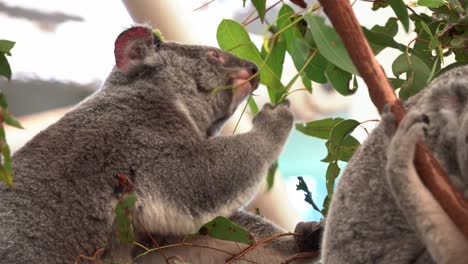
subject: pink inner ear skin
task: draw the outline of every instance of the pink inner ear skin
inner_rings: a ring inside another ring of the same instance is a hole
[[[117,38],[115,42],[115,48],[114,52],[116,61],[116,64],[119,69],[124,69],[128,61],[128,55],[125,48],[134,41],[137,40],[151,41],[153,37],[153,33],[151,29],[144,27],[133,27],[126,30],[120,34]]]

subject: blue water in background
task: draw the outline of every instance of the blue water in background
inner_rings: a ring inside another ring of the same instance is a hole
[[[313,137],[303,134],[294,128],[279,159],[279,170],[284,180],[288,194],[288,198],[303,219],[317,221],[321,219],[322,215],[311,207],[308,203],[304,201],[304,192],[295,190],[298,183],[297,177],[302,176],[312,194],[313,200],[317,206],[321,209],[324,200],[327,194],[326,187],[326,181],[325,177],[328,164],[320,161],[327,156],[327,150],[325,144],[326,140]],[[346,163],[339,162],[339,165],[342,172]]]

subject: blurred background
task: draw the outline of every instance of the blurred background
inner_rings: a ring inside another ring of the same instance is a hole
[[[7,138],[14,152],[37,133],[56,121],[74,105],[98,89],[114,65],[113,47],[116,35],[133,24],[147,24],[160,29],[167,40],[196,44],[217,46],[216,37],[217,26],[224,17],[243,22],[253,10],[250,1],[246,1],[246,6],[242,8],[242,1],[216,0],[203,7],[207,0],[166,0],[112,1],[108,0],[94,1],[89,0],[75,1],[47,0],[39,1],[16,0],[0,0],[0,38],[15,41],[15,46],[9,59],[13,73],[12,81],[0,80],[0,87],[7,97],[12,113],[18,117],[25,129],[6,128]],[[319,161],[326,156],[325,142],[293,131],[282,155],[279,160],[279,167],[272,192],[261,191],[249,209],[259,208],[263,214],[290,231],[300,220],[319,220],[322,216],[304,201],[304,193],[296,190],[297,176],[303,176],[317,204],[321,205],[326,194],[325,179],[327,164]],[[353,118],[361,122],[379,118],[368,97],[365,85],[360,79],[358,93],[350,97],[343,97],[326,85],[313,84],[313,95],[299,91],[292,94],[290,98],[297,122],[305,122],[330,116],[337,117]],[[364,26],[382,25],[392,13],[391,9],[381,9],[376,12],[371,10],[372,2],[358,1],[353,5],[358,18]],[[260,47],[266,27],[257,21],[247,26],[253,41]],[[377,56],[385,70],[389,73],[392,60],[398,51],[387,49]],[[295,75],[295,68],[288,58],[285,62],[283,78],[286,83]],[[251,114],[243,115],[238,133],[250,129]],[[230,134],[241,113],[237,113],[223,129],[223,133]],[[266,89],[260,87],[256,101],[261,104],[267,102]],[[274,21],[281,4],[267,14],[266,21]],[[353,135],[361,141],[367,136],[366,130],[359,128]],[[401,43],[408,43],[414,36],[403,35],[395,37]],[[364,125],[370,132],[378,123],[369,121]],[[267,6],[274,4],[276,0],[267,0]],[[295,88],[302,88],[300,82]],[[315,1],[306,1],[310,5]]]

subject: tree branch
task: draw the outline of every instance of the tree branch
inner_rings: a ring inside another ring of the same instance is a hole
[[[348,0],[319,0],[319,1],[332,23],[335,29],[341,37],[350,56],[361,76],[368,86],[370,98],[374,104],[380,111],[385,104],[391,104],[392,111],[395,115],[398,124],[406,113],[401,103],[397,98],[380,65],[378,63],[368,43],[354,14],[351,6]],[[441,167],[431,154],[426,146],[422,144],[418,144],[415,159],[415,163],[418,174],[423,182],[446,212],[453,221],[468,239],[468,203],[458,191],[456,191]]]

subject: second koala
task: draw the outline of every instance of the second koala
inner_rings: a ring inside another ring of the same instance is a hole
[[[236,211],[252,198],[270,165],[279,155],[294,122],[288,104],[266,105],[253,120],[253,129],[248,133],[226,137],[213,137],[240,103],[258,85],[257,68],[254,64],[214,48],[163,42],[147,27],[132,27],[118,36],[115,46],[116,65],[101,89],[47,129],[39,134],[14,155],[12,163],[15,177],[15,189],[0,185],[0,258],[2,263],[73,263],[80,254],[89,256],[99,249],[115,245],[114,211],[119,193],[119,183],[115,176],[118,172],[127,176],[134,182],[137,198],[134,220],[137,235],[143,233],[144,229],[159,236],[175,236],[189,234],[216,216],[228,216],[253,228],[254,234],[267,234],[271,231],[281,231],[268,222],[251,215]],[[288,255],[303,247],[292,238],[271,249]],[[119,248],[108,251],[107,256],[119,255],[127,260],[131,257]],[[227,86],[235,87],[212,93],[215,88]]]
[[[325,227],[322,251],[322,262],[326,264],[345,263],[355,264],[360,263],[422,263],[459,264],[468,263],[468,242],[421,181],[413,163],[416,143],[420,140],[424,141],[437,159],[459,191],[468,194],[468,65],[450,70],[433,81],[429,86],[409,100],[404,106],[409,110],[397,130],[392,115],[387,109],[383,114],[383,124],[377,127],[351,159],[338,185],[332,200]]]

